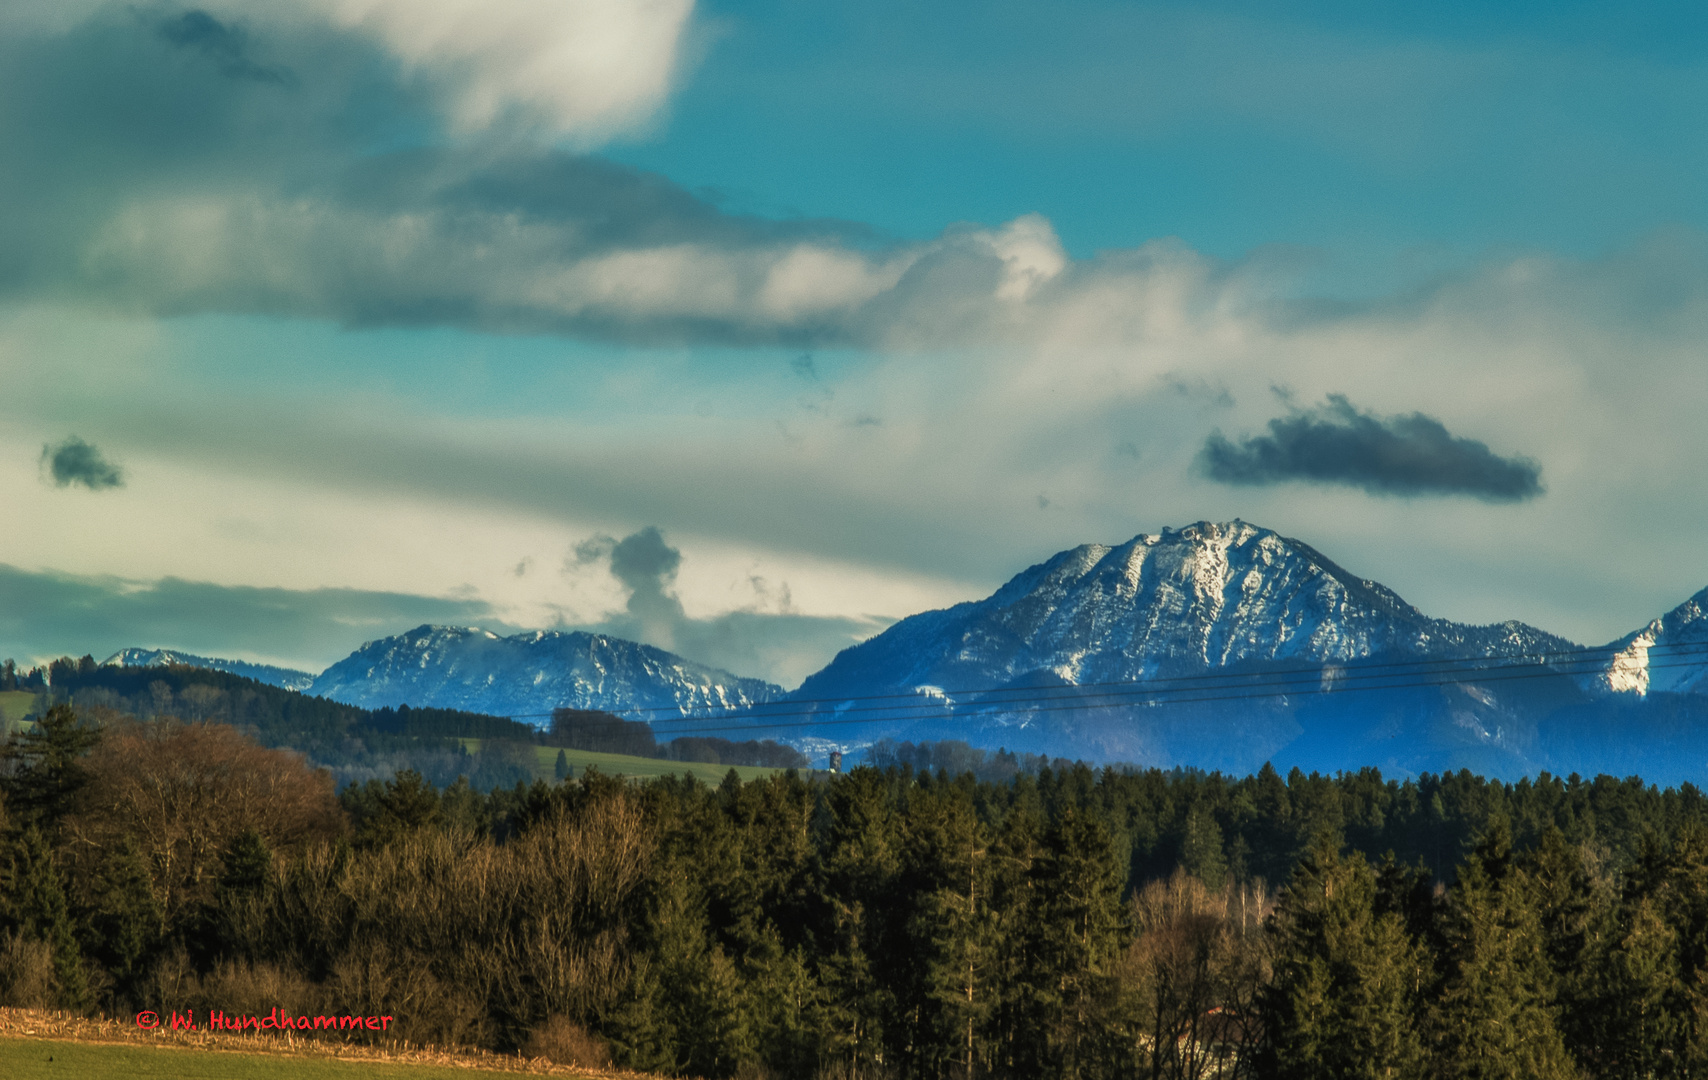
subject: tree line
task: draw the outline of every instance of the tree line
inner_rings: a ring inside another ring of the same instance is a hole
[[[576,749],[692,763],[806,769],[810,762],[798,749],[769,740],[734,741],[717,737],[684,735],[659,743],[650,723],[628,720],[606,711],[560,708],[553,711],[545,742]]]
[[[466,778],[441,786],[410,770],[338,789],[329,773],[222,723],[81,715],[62,703],[0,750],[0,1001],[121,1014],[144,1008],[394,1015],[390,1038],[483,1046],[680,1075],[712,1077],[1686,1077],[1708,1073],[1708,805],[1695,787],[1661,790],[1634,780],[1543,777],[1507,784],[1460,773],[1395,782],[1371,770],[1331,777],[1265,770],[1248,777],[1051,763],[998,778],[897,765],[706,786],[682,777],[637,784],[599,775],[481,790]],[[890,751],[947,760],[967,752],[952,745]]]
[[[226,672],[181,665],[138,667],[101,666],[87,655],[79,661],[66,657],[13,678],[16,688],[35,691],[37,715],[56,703],[70,704],[89,717],[177,717],[191,721],[226,723],[250,732],[262,745],[295,749],[329,769],[340,787],[413,770],[444,787],[464,775],[481,790],[529,781],[537,774],[535,747],[543,745],[717,765],[751,765],[776,768],[807,768],[807,760],[795,749],[767,740],[740,741],[694,736],[658,742],[649,726],[602,711],[559,709],[545,730],[510,718],[450,709],[403,706],[364,709]],[[9,671],[1,662],[0,690]]]

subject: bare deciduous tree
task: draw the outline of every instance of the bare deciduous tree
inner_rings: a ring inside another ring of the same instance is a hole
[[[205,899],[217,880],[221,857],[235,838],[251,829],[275,849],[337,834],[344,825],[329,773],[309,768],[299,753],[263,748],[230,726],[161,720],[113,725],[85,762],[90,780],[66,826],[72,852],[92,858],[129,832],[149,863],[162,916],[171,923],[185,905]]]

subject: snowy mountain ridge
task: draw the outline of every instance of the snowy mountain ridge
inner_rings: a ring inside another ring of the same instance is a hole
[[[776,738],[823,732],[853,747],[879,739],[967,741],[977,746],[1158,765],[1249,771],[1267,761],[1329,771],[1375,765],[1391,776],[1467,768],[1485,775],[1516,777],[1545,770],[1669,776],[1708,761],[1708,590],[1607,650],[1589,650],[1519,621],[1477,626],[1429,617],[1380,584],[1351,574],[1309,545],[1237,519],[1142,535],[1120,545],[1083,544],[1026,569],[985,599],[912,616],[842,653],[787,698],[823,728],[778,724]],[[1346,668],[1406,674],[1345,680]],[[1170,692],[1183,684],[1209,691]],[[1584,661],[1602,664],[1585,676]]]
[[[207,657],[166,649],[125,648],[103,661],[103,666],[129,667],[155,667],[182,665],[227,672],[271,685],[298,691],[306,690],[314,681],[315,674],[293,669],[234,660]]]
[[[790,696],[810,699],[919,687],[989,688],[1042,677],[1068,684],[1126,682],[1290,662],[1324,664],[1384,656],[1419,658],[1539,654],[1575,648],[1571,642],[1519,622],[1473,627],[1427,616],[1375,581],[1355,577],[1307,545],[1242,521],[1205,523],[1138,537],[1120,546],[1083,544],[1022,572],[986,599],[904,619],[867,642],[849,648]]]
[[[1708,588],[1703,589],[1668,613],[1607,646],[1614,653],[1603,668],[1585,681],[1592,687],[1610,693],[1646,696],[1651,692],[1687,693],[1708,691]]]
[[[503,637],[481,628],[422,625],[406,633],[369,642],[316,677],[307,692],[365,708],[393,706],[439,707],[530,719],[543,725],[553,708],[564,707],[630,712],[640,719],[685,715],[706,709],[747,708],[781,695],[783,688],[755,679],[742,678],[641,643],[587,632],[535,631]]]
[[[1309,545],[1237,519],[1068,549],[1022,571],[986,598],[911,616],[838,655],[794,691],[721,671],[637,642],[584,632],[542,631],[504,637],[481,628],[428,626],[366,644],[313,679],[306,691],[367,708],[404,704],[461,709],[544,722],[555,707],[598,708],[645,720],[736,709],[725,732],[733,737],[774,737],[801,747],[855,749],[880,738],[962,740],[992,749],[1243,771],[1270,761],[1330,770],[1375,765],[1392,775],[1468,767],[1486,775],[1517,776],[1543,769],[1663,777],[1708,762],[1708,589],[1604,649],[1589,650],[1519,621],[1475,626],[1427,616],[1385,586],[1350,573]],[[1360,661],[1425,674],[1422,678],[1344,678]],[[114,659],[133,664],[155,655],[236,671],[235,663],[129,649]],[[1180,677],[1218,688],[1207,696],[1158,693]]]

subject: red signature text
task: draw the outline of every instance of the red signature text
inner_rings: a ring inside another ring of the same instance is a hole
[[[298,1015],[294,1017],[275,1008],[263,1016],[225,1013],[222,1009],[207,1012],[205,1021],[198,1023],[194,1010],[182,1012],[172,1011],[167,1019],[152,1011],[139,1012],[136,1017],[137,1027],[145,1029],[155,1029],[164,1026],[171,1030],[203,1030],[236,1032],[273,1030],[286,1031],[388,1031],[392,1016],[326,1015]]]

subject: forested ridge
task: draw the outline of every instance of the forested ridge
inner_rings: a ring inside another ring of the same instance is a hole
[[[439,788],[412,771],[336,790],[330,775],[223,724],[104,716],[97,725],[61,704],[6,744],[0,770],[0,998],[122,1015],[139,1008],[394,1015],[391,1037],[536,1052],[704,1077],[1672,1077],[1708,1075],[1708,806],[1694,786],[1662,791],[1633,780],[1542,777],[1507,785],[1463,773],[1397,782],[1374,773],[1241,777],[1044,763],[1001,779],[896,766],[708,787],[686,779],[633,784],[597,775],[483,791],[464,781]],[[964,748],[888,747],[892,760],[951,759]]]
[[[170,717],[238,726],[265,746],[296,750],[330,770],[340,787],[413,769],[442,787],[463,777],[480,790],[529,781],[538,774],[535,747],[543,745],[706,764],[804,768],[808,762],[798,751],[771,741],[738,741],[694,735],[657,743],[648,725],[595,710],[559,709],[546,729],[504,717],[440,708],[400,706],[366,709],[272,685],[227,672],[182,665],[140,667],[105,666],[86,655],[80,660],[65,657],[21,673],[12,660],[0,661],[0,690],[21,689],[35,692],[37,715],[57,703],[71,704],[88,717]]]

